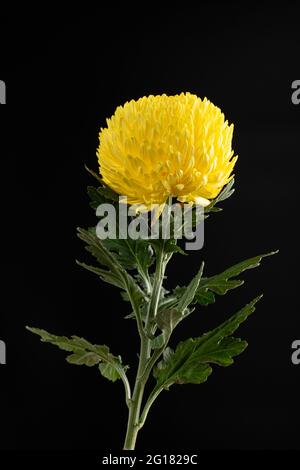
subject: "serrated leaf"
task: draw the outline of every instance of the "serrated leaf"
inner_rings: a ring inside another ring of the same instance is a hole
[[[169,308],[159,309],[155,320],[157,325],[162,332],[161,338],[161,345],[157,346],[158,343],[154,343],[155,345],[153,349],[161,347],[172,332],[179,322],[189,314],[188,306],[190,305],[193,300],[199,284],[202,275],[204,263],[202,263],[199,271],[186,288],[182,289],[182,295],[177,297],[176,301],[174,304],[173,308]],[[178,289],[177,292],[178,295]]]
[[[196,302],[202,305],[206,306],[215,302],[215,296],[213,292],[208,290],[200,289],[199,288],[195,295],[195,298]]]
[[[144,275],[146,275],[148,269],[152,264],[154,260],[153,255],[153,251],[148,241],[141,239],[133,240],[129,238],[125,239],[109,239],[103,240],[104,246],[115,254],[116,258],[122,266],[126,269],[131,270],[136,269]]]
[[[235,190],[233,189],[234,183],[234,178],[232,178],[230,182],[224,187],[217,197],[213,200],[212,200],[210,204],[204,208],[204,212],[206,213],[213,212],[217,212],[218,210],[222,210],[221,208],[215,207],[218,203],[227,199],[233,194]]]
[[[227,199],[234,193],[235,189],[233,189],[234,183],[234,178],[232,178],[230,182],[226,185],[217,197],[216,200],[216,202],[220,202],[225,200]]]
[[[63,336],[54,335],[42,329],[26,327],[29,331],[41,337],[41,341],[51,343],[59,348],[72,353],[66,357],[67,363],[78,365],[85,365],[89,367],[99,364],[99,368],[102,375],[110,380],[114,381],[120,378],[120,371],[126,371],[128,366],[122,366],[122,361],[120,356],[114,356],[106,345],[96,345],[91,343],[85,339],[74,335],[70,338]]]
[[[245,282],[242,280],[234,280],[224,279],[223,280],[221,276],[214,279],[210,278],[208,279],[211,279],[206,282],[206,281],[207,280],[203,279],[203,284],[201,285],[199,290],[200,290],[204,287],[208,286],[209,290],[219,295],[223,295],[227,293],[228,291],[240,286]]]
[[[90,206],[94,209],[96,210],[99,205],[107,202],[107,199],[98,191],[96,187],[92,186],[88,186],[87,188],[87,192],[90,199]]]
[[[106,202],[108,201],[119,202],[119,195],[112,190],[112,189],[107,186],[98,186],[97,189],[98,194],[102,195],[106,200]]]
[[[173,330],[182,319],[183,317],[183,313],[176,308],[172,308],[170,309],[166,309],[158,312],[157,316],[156,317],[156,323],[160,330],[164,332],[167,336],[170,335]]]
[[[117,370],[109,364],[107,363],[100,363],[99,365],[99,369],[102,375],[109,380],[113,382],[114,382],[121,377],[120,376]]]
[[[170,214],[170,230],[171,238],[176,240],[181,238],[186,235],[191,234],[192,229],[202,221],[204,220],[204,214],[203,207],[195,204],[184,205],[184,210],[182,211],[181,204],[177,203],[179,207],[179,212],[174,211],[174,213],[169,206]]]
[[[165,300],[164,299],[160,302],[159,309],[159,314],[163,315],[163,311],[168,311],[174,309],[181,313],[179,314],[183,317],[188,306],[192,303],[197,292],[203,271],[204,263],[202,262],[200,269],[196,276],[195,276],[187,287],[183,286],[181,287],[177,286],[174,290],[172,294]],[[168,307],[162,308],[164,304]]]
[[[98,355],[94,353],[90,352],[84,352],[86,353],[81,352],[77,352],[70,355],[66,358],[67,362],[72,364],[79,365],[85,365],[89,367],[91,367],[99,363],[100,359]]]
[[[256,256],[243,261],[227,269],[223,272],[217,275],[208,278],[202,277],[199,284],[194,300],[202,305],[207,305],[210,303],[214,302],[214,295],[208,294],[209,291],[219,295],[224,295],[229,291],[243,284],[245,281],[238,279],[230,279],[237,276],[246,270],[259,266],[262,259],[277,253],[278,251],[268,253]]]
[[[184,291],[178,301],[177,308],[179,311],[183,313],[188,306],[193,302],[194,297],[199,285],[203,271],[204,264],[202,261],[200,269],[196,276],[194,277],[190,283],[184,290]]]
[[[111,272],[82,262],[77,261],[76,259],[76,264],[91,272],[98,275],[103,281],[113,285],[120,288],[124,289],[124,284],[120,280],[118,276]]]
[[[135,280],[126,270],[122,264],[135,263],[138,270],[143,278],[148,280],[148,266],[152,261],[152,252],[149,251],[149,245],[143,244],[143,240],[137,240],[135,255],[135,261],[133,261],[133,254],[125,254],[125,244],[127,247],[131,244],[129,240],[111,240],[115,247],[123,245],[122,255],[120,260],[120,253],[107,249],[112,246],[108,241],[100,240],[92,230],[86,230],[78,227],[78,237],[86,243],[85,249],[93,255],[100,264],[108,268],[108,270],[104,270],[84,263],[76,262],[82,267],[99,275],[101,279],[125,290],[131,295],[131,299],[135,299],[137,303],[137,307],[141,305],[144,298],[144,293]]]
[[[180,342],[174,352],[165,358],[153,369],[153,374],[157,381],[157,386],[167,389],[173,384],[179,384],[190,383],[199,384],[205,382],[212,371],[211,367],[207,364],[203,364],[193,353],[196,341],[191,338],[187,340]]]
[[[100,175],[90,169],[85,165],[85,169],[99,182],[100,182],[101,186],[98,187],[97,190],[105,199],[116,202],[119,201],[119,195],[106,185]]]
[[[226,366],[233,364],[233,357],[238,355],[244,351],[247,346],[247,342],[243,341],[239,338],[231,337],[226,337],[216,344],[215,349],[209,347],[205,357],[205,351],[202,360],[207,362],[214,363],[219,365]]]
[[[101,240],[90,230],[87,230],[80,228],[77,229],[78,234],[77,234],[80,239],[86,243],[85,249],[92,254],[100,264],[105,266],[117,273],[119,275],[123,272],[122,268],[119,264],[115,257],[111,254],[103,244]]]
[[[213,330],[195,339],[191,338],[185,341],[179,343],[174,353],[160,362],[154,370],[154,376],[157,380],[157,387],[167,388],[174,383],[201,383],[205,381],[212,371],[210,364],[217,364],[223,366],[227,366],[233,363],[233,357],[241,353],[246,348],[247,343],[231,336],[237,329],[241,323],[245,321],[250,314],[254,312],[256,303],[262,296],[255,299],[222,324]]]
[[[142,304],[140,310],[140,316],[143,322],[146,322],[148,310],[148,303],[146,302]],[[134,312],[130,312],[132,313],[126,315],[124,318],[125,319],[132,319],[136,320],[136,316]]]
[[[181,247],[177,245],[177,241],[175,239],[171,238],[167,239],[160,238],[158,239],[152,239],[154,240],[149,239],[149,243],[158,251],[163,250],[165,254],[179,253],[180,254],[187,256],[187,254]]]
[[[168,254],[175,253],[177,253],[187,256],[187,253],[178,245],[177,245],[175,240],[173,239],[167,239],[165,242],[164,248],[164,252]]]
[[[78,262],[76,263],[78,264],[86,269],[95,273],[103,280],[114,285],[126,290],[131,300],[135,301],[137,309],[141,305],[144,297],[143,292],[134,279],[121,265],[114,254],[109,251],[104,245],[102,240],[99,239],[95,234],[88,230],[78,228],[78,237],[86,243],[86,248],[97,260],[102,265],[103,265],[108,269],[104,269],[88,265],[84,263]]]

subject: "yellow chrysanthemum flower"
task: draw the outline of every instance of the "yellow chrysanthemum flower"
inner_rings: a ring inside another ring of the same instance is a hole
[[[149,208],[153,204],[163,204],[169,196],[177,197],[178,201],[207,205],[210,199],[214,199],[233,176],[231,174],[237,158],[231,148],[233,125],[229,125],[220,109],[205,98],[202,100],[195,95],[188,93],[172,96],[163,95],[143,97],[136,101],[132,100],[117,108],[114,115],[107,122],[107,127],[101,130],[99,135],[100,143],[97,153],[100,166],[100,172],[105,183],[120,195],[127,196],[128,204],[142,204]]]

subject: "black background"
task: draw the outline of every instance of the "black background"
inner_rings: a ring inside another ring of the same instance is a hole
[[[89,259],[75,233],[76,227],[94,225],[96,221],[84,189],[94,182],[84,169],[84,163],[97,170],[95,149],[98,143],[98,131],[119,104],[142,95],[188,91],[207,97],[224,111],[227,119],[235,124],[234,148],[239,157],[236,167],[236,194],[223,204],[224,211],[211,217],[205,225],[205,249],[185,257],[176,256],[170,265],[167,285],[185,283],[195,273],[202,259],[206,261],[206,275],[214,274],[243,259],[279,248],[280,254],[262,261],[262,267],[244,274],[245,285],[218,299],[215,305],[200,309],[176,331],[173,343],[212,328],[262,291],[264,296],[255,313],[240,330],[240,335],[250,343],[247,350],[229,369],[217,368],[205,385],[174,386],[157,401],[139,438],[138,449],[182,450],[229,449],[299,449],[299,410],[300,367],[291,363],[291,343],[300,337],[300,317],[298,305],[298,261],[299,137],[300,107],[291,103],[291,83],[300,77],[300,9],[291,4],[205,3],[195,7],[193,3],[163,8],[150,3],[136,7],[70,11],[24,10],[1,17],[1,51],[0,78],[7,84],[7,106],[0,106],[1,126],[1,283],[0,338],[7,343],[7,365],[0,367],[0,448],[13,450],[121,449],[125,431],[126,411],[121,383],[113,384],[100,377],[96,369],[71,366],[64,361],[64,353],[40,342],[25,330],[25,325],[41,327],[58,334],[77,334],[100,344],[106,343],[130,365],[132,378],[137,357],[138,341],[134,322],[122,319],[129,310],[113,287],[102,284],[92,275],[76,266],[74,259]]]

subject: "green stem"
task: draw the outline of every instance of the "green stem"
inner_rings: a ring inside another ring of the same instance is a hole
[[[137,322],[137,326],[141,341],[145,338],[145,332],[143,326],[143,324],[139,308],[139,306],[137,305],[135,300],[131,293],[131,291],[129,287],[127,287],[126,291],[131,303],[136,319]]]
[[[156,316],[159,302],[162,285],[166,266],[165,254],[163,248],[157,253],[157,258],[156,269],[154,277],[152,292],[146,322],[146,332],[150,333],[149,329],[151,329],[151,324]]]
[[[149,340],[142,337],[141,340],[141,345],[140,352],[139,363],[135,385],[132,398],[130,402],[127,429],[124,446],[124,450],[134,450],[137,437],[139,429],[140,429],[139,425],[140,413],[143,396],[146,380],[141,378],[142,373],[145,367],[147,361],[148,345]]]
[[[147,368],[147,364],[149,360],[151,352],[151,343],[145,332],[151,330],[151,325],[156,315],[163,281],[166,264],[164,251],[162,248],[157,255],[156,269],[153,284],[147,317],[145,325],[145,330],[140,331],[140,326],[139,324],[140,338],[140,352],[138,369],[132,398],[129,402],[129,411],[127,429],[124,446],[124,450],[134,450],[138,433],[141,427],[140,424],[140,415],[144,391],[151,369]],[[139,315],[137,315],[138,320]]]
[[[118,367],[117,370],[120,375],[121,378],[124,385],[125,396],[125,400],[128,408],[130,407],[131,401],[131,390],[129,382],[123,368],[122,367]]]
[[[146,377],[148,378],[150,374],[152,369],[166,348],[169,340],[169,338],[167,338],[165,342],[163,347],[155,350],[153,354],[148,360],[145,366],[144,372],[142,378]]]
[[[154,388],[147,401],[141,414],[139,424],[139,429],[141,429],[144,424],[148,414],[152,405],[163,389],[163,387],[156,387],[158,388]]]

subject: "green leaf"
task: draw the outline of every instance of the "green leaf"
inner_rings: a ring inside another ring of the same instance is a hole
[[[87,263],[80,262],[76,259],[76,264],[91,272],[98,275],[103,281],[113,285],[122,289],[124,288],[124,284],[120,280],[118,276],[111,272],[97,267],[86,264]]]
[[[174,353],[163,359],[154,369],[153,374],[157,381],[157,387],[161,387],[168,389],[171,385],[189,383],[199,384],[206,381],[212,370],[208,364],[204,364],[194,355],[195,341],[191,338],[187,340],[179,343]]]
[[[171,334],[174,329],[182,319],[186,318],[191,312],[187,307],[192,303],[200,281],[203,270],[204,263],[202,263],[199,271],[186,288],[177,288],[176,292],[177,296],[171,306],[163,308],[159,308],[157,315],[155,320],[157,325],[161,330],[163,335],[164,341],[169,338]]]
[[[97,236],[95,228],[91,228],[87,231],[78,228],[78,236],[88,244],[86,248],[101,264],[105,264],[103,257],[103,253],[99,253],[99,245],[109,254],[110,254],[117,264],[125,270],[137,270],[143,283],[148,286],[149,284],[149,277],[148,270],[154,260],[152,248],[148,240],[139,239],[135,240],[129,238],[123,239],[121,238],[100,240]],[[117,234],[119,230],[118,222],[117,220],[116,230]]]
[[[96,190],[101,195],[107,200],[118,202],[119,200],[119,195],[108,186],[106,185],[100,175],[90,169],[85,165],[85,169],[99,182],[101,183],[101,187],[100,185]],[[93,194],[89,194],[90,197]],[[93,198],[92,201],[93,203]]]
[[[223,208],[215,206],[213,208],[212,206],[209,210],[209,212],[215,212],[213,213],[220,212],[224,209]]]
[[[174,253],[178,253],[187,256],[187,254],[177,243],[175,239],[170,238],[170,239],[165,240],[164,248],[164,252],[168,254]]]
[[[131,300],[135,301],[137,307],[141,305],[144,297],[143,291],[140,288],[134,279],[123,267],[119,262],[115,255],[106,248],[101,240],[91,231],[78,228],[78,237],[86,243],[86,250],[90,252],[97,260],[100,264],[105,266],[108,269],[104,269],[88,265],[84,263],[76,262],[81,266],[90,271],[95,273],[103,280],[114,285],[126,290]]]
[[[114,382],[121,377],[120,376],[118,372],[111,364],[107,363],[100,363],[99,365],[99,369],[102,375],[109,380],[110,380],[113,382]]]
[[[192,303],[200,282],[203,271],[204,265],[203,261],[199,270],[199,271],[195,277],[194,277],[190,283],[184,290],[184,291],[178,301],[177,308],[177,309],[183,313],[184,313],[185,309]]]
[[[196,302],[202,305],[206,306],[215,302],[215,297],[214,293],[208,290],[203,289],[199,289],[195,295],[195,298]]]
[[[169,308],[171,309],[166,309],[158,312],[155,320],[157,325],[160,329],[161,331],[165,332],[166,336],[170,335],[171,333],[180,321],[182,320],[183,316],[182,312],[180,311],[176,308]]]
[[[164,346],[165,342],[165,336],[162,332],[161,334],[157,336],[151,340],[151,348],[154,349],[159,349]]]
[[[205,355],[205,351],[203,351],[203,356],[202,360],[208,362],[214,363],[223,366],[227,366],[232,365],[233,361],[232,357],[236,356],[243,352],[247,346],[247,342],[234,337],[226,337],[216,344],[215,348],[213,347],[207,347],[206,358]]]
[[[186,256],[187,254],[181,247],[177,245],[177,241],[175,239],[171,238],[167,239],[160,238],[156,239],[152,239],[154,240],[149,239],[149,243],[154,247],[158,254],[162,249],[166,255],[167,254],[178,253]]]
[[[77,228],[79,238],[86,243],[85,247],[87,251],[91,253],[101,265],[103,265],[107,267],[120,276],[120,280],[122,277],[122,272],[124,271],[119,263],[115,257],[107,249],[103,244],[101,240],[90,230],[86,230],[81,228]]]
[[[116,258],[121,265],[126,269],[130,270],[137,269],[143,276],[147,275],[147,270],[152,264],[154,260],[153,255],[153,251],[150,244],[147,240],[140,239],[134,240],[129,238],[125,239],[107,239],[102,241],[104,245],[107,249],[115,254]]]
[[[191,313],[189,309],[185,309],[184,313],[177,308],[171,308],[167,309],[159,310],[155,319],[155,323],[162,332],[161,334],[153,339],[151,343],[152,349],[158,349],[168,342],[172,332],[179,323],[181,321],[185,318]]]
[[[91,174],[96,180],[102,184],[104,184],[104,183],[100,175],[100,174],[97,173],[87,167],[87,165],[84,165],[85,168],[87,172]]]
[[[89,367],[99,364],[99,369],[103,376],[110,380],[114,381],[120,378],[120,372],[126,372],[128,366],[123,366],[122,361],[120,356],[114,356],[106,345],[96,345],[89,342],[86,339],[78,337],[74,335],[70,338],[62,336],[53,335],[42,329],[26,327],[29,331],[41,337],[41,341],[50,343],[65,351],[72,352],[66,359],[70,364],[81,365],[85,365]]]
[[[92,186],[88,186],[87,188],[87,192],[90,199],[90,206],[94,209],[96,210],[99,205],[105,203],[107,203],[107,199],[100,193],[96,187]]]
[[[240,286],[245,282],[242,280],[234,280],[222,279],[222,276],[219,277],[217,277],[214,279],[210,278],[209,280],[203,279],[203,284],[201,285],[199,290],[204,288],[208,286],[211,291],[217,294],[222,295],[226,294],[228,291]]]
[[[231,267],[219,274],[208,278],[202,277],[198,288],[194,298],[194,303],[198,303],[202,305],[207,305],[214,302],[215,298],[214,294],[223,295],[229,291],[243,284],[245,281],[238,279],[230,279],[237,276],[246,270],[259,266],[262,259],[277,253],[278,251],[268,253],[256,256],[243,261]]]
[[[91,367],[99,363],[99,356],[94,353],[90,352],[78,352],[70,355],[66,357],[67,362],[71,364],[80,365],[85,365],[89,367]]]
[[[199,223],[203,222],[206,217],[203,207],[198,205],[193,205],[189,208],[185,207],[184,217],[183,217],[176,221],[176,216],[174,219],[174,228],[173,232],[174,234],[174,238],[181,238],[183,234],[191,234],[191,228],[196,227]],[[222,210],[221,208],[216,210]]]
[[[218,327],[211,331],[195,339],[191,338],[185,341],[180,342],[173,354],[168,354],[168,357],[159,362],[153,372],[154,376],[157,380],[157,387],[169,388],[169,386],[175,383],[201,383],[205,381],[212,372],[212,368],[210,364],[217,364],[223,366],[227,366],[233,363],[233,357],[241,353],[246,348],[247,343],[237,338],[229,336],[235,332],[241,323],[245,321],[250,314],[254,312],[256,303],[263,296],[259,296]]]
[[[160,302],[156,319],[156,323],[161,330],[165,333],[166,337],[170,335],[178,323],[184,318],[192,312],[187,307],[192,303],[196,294],[203,271],[204,263],[202,263],[199,271],[186,288],[177,286],[174,290],[173,294],[168,297],[163,297]]]
[[[228,183],[214,200],[212,200],[210,204],[204,208],[204,212],[207,214],[210,212],[216,212],[223,209],[216,207],[215,207],[218,203],[227,199],[233,194],[235,190],[233,189],[234,183],[234,179],[233,177],[229,183]]]
[[[192,312],[187,308],[193,300],[199,284],[203,269],[204,263],[202,263],[200,270],[190,283],[188,287],[182,290],[182,295],[177,297],[172,304],[172,307],[167,307],[168,303],[165,304],[165,308],[159,308],[155,320],[156,324],[163,333],[153,339],[151,344],[153,349],[159,349],[167,342],[172,332],[179,322]],[[164,295],[163,294],[161,301],[160,307],[162,307],[164,299]]]
[[[106,203],[108,201],[119,202],[119,195],[107,186],[100,186],[96,188],[98,194],[102,196],[102,197],[106,199]]]
[[[226,185],[220,193],[215,200],[215,204],[216,203],[223,201],[227,199],[234,193],[235,189],[233,188],[234,184],[234,178],[232,178],[230,182]]]

